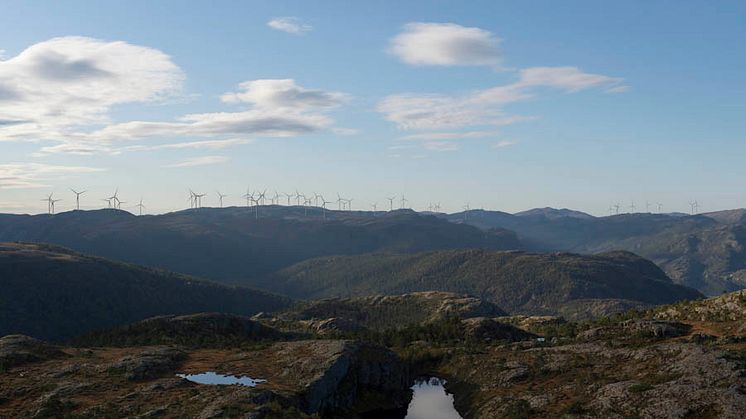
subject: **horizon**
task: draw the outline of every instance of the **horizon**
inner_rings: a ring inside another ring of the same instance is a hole
[[[545,207],[568,208],[597,216],[608,216],[610,204],[642,212],[690,213],[690,201],[699,203],[698,214],[746,207],[746,193],[738,180],[746,176],[743,110],[746,106],[746,56],[736,53],[745,34],[746,5],[722,2],[628,3],[611,5],[585,1],[569,4],[478,1],[429,7],[427,2],[357,4],[335,1],[312,5],[302,1],[230,3],[230,7],[180,2],[7,2],[0,22],[0,213],[45,213],[45,196],[55,194],[57,213],[76,207],[70,188],[90,191],[80,199],[82,209],[94,209],[118,187],[130,213],[142,198],[148,213],[167,213],[188,207],[187,188],[209,193],[209,203],[217,205],[215,190],[228,194],[226,205],[239,206],[245,190],[298,190],[354,199],[353,209],[388,208],[387,196],[404,194],[417,211],[439,202],[446,213],[460,212],[465,205],[510,213]]]

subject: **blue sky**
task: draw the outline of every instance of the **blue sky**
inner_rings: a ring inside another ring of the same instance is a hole
[[[746,206],[745,174],[746,90],[746,4],[735,2],[584,2],[458,1],[192,2],[176,1],[78,2],[3,1],[0,22],[0,162],[0,212],[44,212],[43,197],[55,191],[58,211],[70,208],[74,200],[68,188],[88,189],[81,206],[95,209],[117,186],[128,210],[142,197],[150,212],[163,212],[188,206],[186,188],[210,193],[203,204],[216,205],[215,189],[230,195],[225,204],[240,204],[246,188],[349,196],[355,209],[367,209],[372,202],[384,208],[386,196],[404,194],[415,209],[426,209],[431,202],[441,202],[443,210],[456,211],[466,204],[511,212],[539,206],[569,207],[604,215],[612,202],[645,211],[645,202],[663,204],[664,211],[685,211],[696,198],[704,211]]]

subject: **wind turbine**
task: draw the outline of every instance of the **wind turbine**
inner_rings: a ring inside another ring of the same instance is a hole
[[[272,199],[272,204],[275,205],[279,205],[279,201],[280,195],[275,189],[275,194],[273,198]]]
[[[106,199],[109,201],[109,208],[113,208],[117,209],[119,207],[121,202],[118,197],[118,188],[117,188],[112,196]]]
[[[139,210],[139,216],[142,216],[142,210],[146,208],[144,204],[143,203],[143,199],[141,198],[139,202],[136,206]]]
[[[650,213],[650,207],[651,205],[647,200],[645,205],[646,209],[646,213]]]
[[[657,203],[657,207],[659,215],[662,211],[662,207],[664,206],[660,203]]]
[[[401,197],[401,209],[404,209],[406,204],[408,203],[408,201],[403,194]]]
[[[222,194],[220,191],[216,191],[217,196],[218,194],[219,200],[219,205],[221,209],[223,206],[223,199],[229,195]]]
[[[696,200],[694,201],[689,203],[689,204],[691,208],[691,214],[693,215],[697,213],[697,210],[699,205],[697,201]]]
[[[352,203],[353,199],[346,199],[347,205],[347,209],[348,211],[352,211]]]
[[[296,199],[296,205],[299,206],[302,204],[300,203],[301,197],[304,199],[306,198],[305,195],[302,194],[298,192],[297,188],[296,191],[295,195]]]
[[[246,199],[246,206],[249,207],[251,206],[251,201],[253,200],[253,196],[250,191],[250,189],[248,186],[246,192],[242,197]]]
[[[337,193],[338,198],[336,202],[338,203],[338,210],[340,210],[340,212],[343,208],[343,205],[345,200],[341,197],[339,193]]]
[[[50,216],[53,212],[53,208],[52,204],[53,200],[52,198],[53,196],[53,192],[49,194],[50,195],[46,198],[41,200],[42,201],[44,201],[48,203],[48,214],[50,214]]]
[[[70,189],[76,196],[76,210],[80,210],[80,196],[87,192],[86,190],[79,192],[71,188]]]
[[[50,199],[49,204],[50,202],[51,208],[51,214],[53,215],[55,212],[55,203],[58,202],[62,201],[62,199],[56,199],[58,200]]]
[[[466,221],[467,220],[470,209],[470,205],[467,201],[467,204],[463,207],[464,209],[464,221]]]
[[[371,204],[371,207],[374,213],[377,212],[377,202]]]
[[[619,215],[620,210],[621,206],[619,203],[616,203],[614,206],[615,210],[615,214],[618,215]]]
[[[390,211],[393,211],[393,202],[396,198],[396,196],[391,196],[393,197],[388,197],[385,199],[389,200],[390,204]]]
[[[630,207],[629,206],[630,210],[630,213],[634,213],[635,211],[635,207],[636,209],[634,201],[632,201]]]
[[[322,208],[324,220],[326,220],[326,214],[327,210],[326,205],[330,203],[333,203],[333,201],[326,201],[322,196]]]

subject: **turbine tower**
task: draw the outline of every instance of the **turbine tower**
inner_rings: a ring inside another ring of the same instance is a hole
[[[662,207],[664,206],[660,203],[657,203],[657,208],[659,215],[662,211]]]
[[[76,195],[76,210],[80,210],[80,196],[87,192],[86,190],[79,192],[71,188],[70,190]]]

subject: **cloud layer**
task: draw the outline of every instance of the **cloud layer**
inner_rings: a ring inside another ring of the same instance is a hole
[[[104,171],[104,169],[88,167],[52,165],[33,163],[8,163],[4,164],[0,164],[0,189],[42,188],[48,186],[45,182],[63,176]]]
[[[501,60],[501,56],[498,46],[501,40],[488,31],[478,28],[462,26],[450,23],[421,23],[417,22],[405,24],[402,32],[391,39],[388,52],[394,55],[404,62],[411,65],[464,66],[498,66]]]
[[[223,104],[237,106],[237,110],[187,114],[168,121],[131,121],[113,122],[110,113],[116,105],[153,102],[180,95],[184,74],[162,51],[121,42],[111,42],[81,37],[63,37],[35,44],[11,59],[0,61],[0,141],[53,142],[42,147],[34,156],[65,153],[82,155],[101,154],[118,154],[124,151],[138,150],[138,146],[119,146],[122,141],[149,141],[155,138],[171,139],[181,137],[196,138],[193,146],[183,145],[170,147],[139,145],[139,149],[206,148],[220,144],[225,147],[243,143],[230,139],[262,136],[275,137],[290,137],[327,129],[337,132],[327,112],[350,99],[346,94],[306,88],[297,84],[293,79],[270,79],[252,80],[241,83],[236,91],[226,93],[221,97]]]

